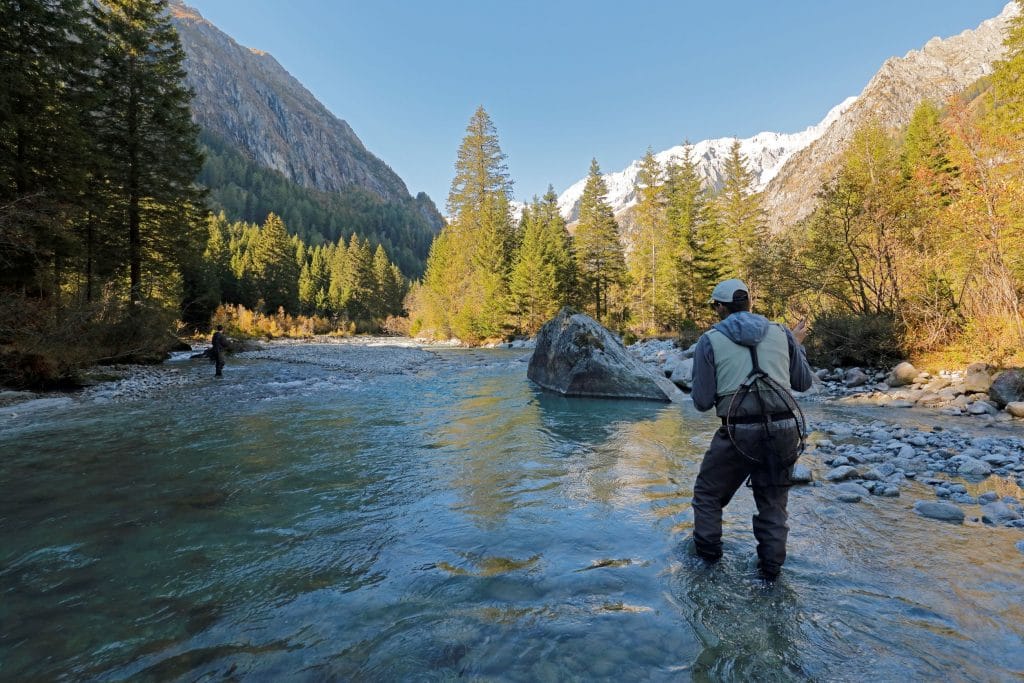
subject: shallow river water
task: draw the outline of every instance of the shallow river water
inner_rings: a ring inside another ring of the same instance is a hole
[[[913,484],[898,498],[839,504],[826,487],[796,487],[791,494],[789,560],[778,583],[768,587],[755,578],[750,493],[742,489],[726,512],[725,560],[709,568],[686,553],[693,479],[716,422],[688,405],[561,398],[538,391],[525,377],[524,351],[437,351],[435,360],[404,374],[354,375],[323,364],[233,360],[219,382],[206,364],[180,364],[195,380],[128,403],[82,403],[70,409],[0,419],[0,679],[137,680],[677,680],[1011,680],[1024,676],[1024,556],[1014,546],[1024,535],[1017,529],[951,525],[916,516],[912,501],[933,498],[930,488]]]

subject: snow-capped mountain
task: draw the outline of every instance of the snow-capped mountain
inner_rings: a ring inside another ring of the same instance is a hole
[[[857,97],[849,97],[830,111],[821,122],[800,132],[790,134],[770,132],[762,132],[749,138],[739,139],[740,151],[756,180],[754,189],[761,190],[773,179],[782,167],[793,155],[818,139],[856,101]],[[735,138],[725,137],[675,147],[656,153],[655,158],[663,167],[670,161],[681,159],[688,147],[698,172],[708,187],[719,189],[724,181],[723,170]],[[636,160],[623,170],[602,175],[609,189],[606,199],[614,212],[618,213],[636,203],[635,185],[642,161]],[[585,178],[576,182],[560,195],[558,202],[561,213],[570,222],[578,217],[579,202],[586,182]]]

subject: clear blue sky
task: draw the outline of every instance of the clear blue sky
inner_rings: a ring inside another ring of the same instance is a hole
[[[482,103],[494,121],[518,199],[525,200],[553,185],[558,193],[586,174],[592,156],[606,172],[620,170],[651,147],[656,152],[683,142],[728,136],[747,137],[761,131],[796,132],[816,123],[845,97],[858,94],[887,58],[921,48],[932,36],[949,37],[1000,13],[1005,0],[804,0],[708,2],[677,0],[622,2],[599,0],[185,0],[240,44],[268,51],[336,115],[349,123],[370,151],[385,161],[405,180],[411,192],[426,191],[443,212],[457,150],[472,112]]]

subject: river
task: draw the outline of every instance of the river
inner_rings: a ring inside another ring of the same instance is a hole
[[[219,382],[205,363],[180,361],[177,370],[189,379],[133,401],[86,402],[20,415],[0,414],[0,679],[181,680],[667,680],[1010,680],[1024,675],[1024,556],[1015,548],[1021,530],[941,523],[914,514],[913,500],[934,498],[928,486],[912,484],[900,496],[843,505],[826,487],[796,487],[791,494],[789,560],[778,583],[767,586],[755,578],[750,493],[742,489],[725,513],[725,560],[711,568],[686,553],[693,479],[716,422],[689,405],[562,398],[539,391],[525,378],[524,350],[439,350],[403,371],[353,373],[339,363],[233,359]],[[323,349],[324,358],[353,352],[341,345]],[[824,414],[830,409],[809,405],[810,418]],[[850,411],[849,420],[875,419]]]

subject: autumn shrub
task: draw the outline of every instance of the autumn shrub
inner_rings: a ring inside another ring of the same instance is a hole
[[[162,361],[178,340],[175,334],[175,311],[154,301],[132,307],[114,295],[103,296],[97,301],[62,301],[55,297],[44,299],[8,294],[0,299],[0,384],[21,389],[71,388],[79,385],[82,371],[92,365],[120,363],[154,363]]]
[[[223,325],[229,336],[245,337],[292,338],[306,338],[318,335],[346,336],[354,332],[354,327],[346,320],[332,320],[323,316],[294,316],[279,308],[276,313],[268,314],[250,310],[241,305],[223,304],[215,310],[211,322],[213,326]]]

